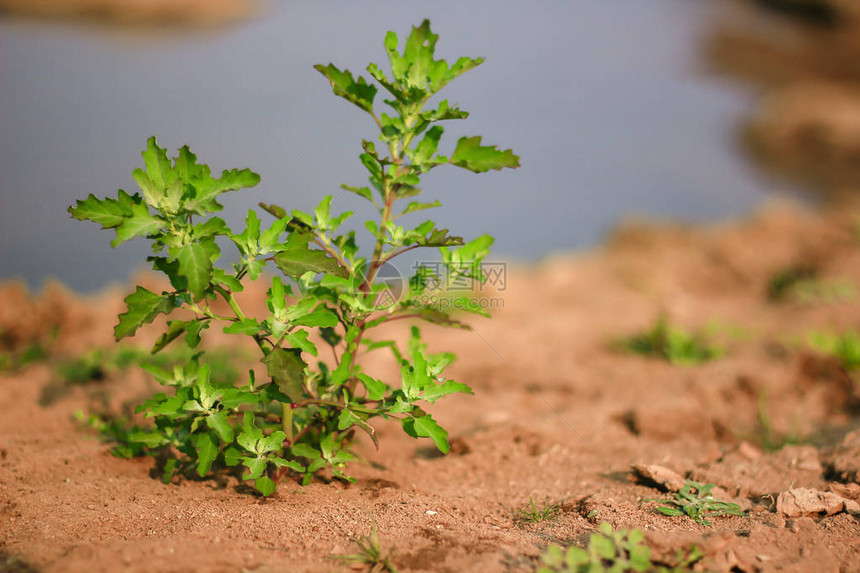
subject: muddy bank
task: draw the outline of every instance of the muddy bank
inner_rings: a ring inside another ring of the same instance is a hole
[[[742,129],[741,139],[759,163],[773,173],[805,182],[811,189],[829,196],[856,195],[860,188],[858,167],[860,160],[860,3],[831,0],[725,0],[714,32],[707,44],[708,60],[716,69],[760,88],[762,96],[758,106],[750,114]]]
[[[809,349],[805,342],[810,332],[840,332],[860,326],[860,306],[854,296],[768,299],[774,277],[790,268],[813,266],[820,285],[836,279],[860,286],[860,249],[856,236],[856,212],[846,209],[819,214],[779,206],[746,220],[704,230],[653,224],[626,225],[605,247],[583,254],[555,258],[535,267],[510,269],[502,307],[493,320],[474,321],[474,332],[424,328],[432,350],[456,349],[459,356],[451,377],[473,385],[476,396],[439,402],[432,411],[457,444],[452,455],[435,457],[430,446],[404,435],[397,424],[379,427],[380,450],[360,441],[364,461],[351,466],[357,484],[316,481],[304,488],[287,480],[272,499],[262,500],[232,474],[163,485],[152,459],[120,460],[72,417],[76,410],[119,412],[157,387],[137,369],[114,371],[94,382],[77,384],[48,405],[42,399],[45,387],[58,382],[57,364],[88,349],[108,346],[123,293],[111,292],[86,301],[68,293],[29,297],[15,286],[0,290],[4,305],[25,311],[1,315],[4,350],[18,353],[33,340],[45,344],[45,357],[0,374],[0,557],[11,571],[318,571],[351,570],[331,557],[356,551],[355,540],[377,526],[381,545],[399,571],[533,571],[547,543],[583,544],[601,521],[643,529],[654,557],[665,564],[694,544],[706,555],[696,568],[711,571],[860,571],[860,530],[856,502],[860,500],[860,440],[855,378],[831,358]],[[656,358],[619,353],[611,341],[649,329],[662,312],[678,327],[707,330],[725,348],[721,358],[693,366],[678,366]],[[687,478],[714,483],[722,496],[747,510],[744,516],[714,517],[712,527],[660,514],[651,498],[664,497]],[[525,524],[516,513],[531,499],[559,507],[555,520]],[[630,470],[634,464],[660,467],[660,484]],[[385,334],[404,340],[410,325],[392,323]],[[212,329],[208,342],[213,351],[231,340]],[[367,363],[368,367],[397,376],[390,362]],[[140,335],[151,341],[159,331],[156,325]]]

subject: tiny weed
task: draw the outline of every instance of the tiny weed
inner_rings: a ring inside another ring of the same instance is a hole
[[[703,484],[688,480],[679,492],[673,493],[671,498],[646,500],[647,501],[657,501],[665,504],[656,509],[667,516],[686,516],[703,525],[710,526],[713,524],[706,518],[732,515],[737,516],[745,516],[744,511],[736,504],[719,500],[714,498],[711,491],[715,486],[714,484]]]
[[[373,524],[371,533],[356,540],[355,542],[358,548],[358,553],[345,555],[334,556],[333,558],[340,560],[352,565],[359,565],[366,566],[368,573],[397,573],[396,568],[392,565],[390,553],[383,554],[379,541],[377,529]]]
[[[773,274],[768,283],[766,291],[767,299],[772,302],[778,302],[790,299],[797,284],[812,281],[816,278],[818,271],[816,268],[808,265],[797,265],[785,268],[779,270]]]
[[[676,365],[695,365],[718,358],[724,354],[724,350],[716,345],[709,343],[703,332],[689,333],[670,325],[666,316],[661,314],[654,326],[644,333],[619,340],[615,344],[616,348],[626,352],[664,359]]]
[[[848,278],[828,279],[818,278],[816,269],[809,267],[794,267],[779,271],[772,278],[768,285],[767,292],[767,298],[772,302],[791,302],[803,305],[835,304],[854,300],[856,295],[855,285]]]
[[[561,515],[561,510],[558,504],[552,504],[548,503],[543,505],[538,506],[530,496],[528,505],[523,509],[518,510],[515,519],[518,524],[535,523],[540,523],[557,519]]]
[[[639,529],[614,531],[608,523],[604,522],[599,525],[599,532],[591,534],[586,549],[573,546],[565,549],[555,544],[549,546],[542,558],[543,564],[536,573],[594,573],[607,572],[616,573],[639,572],[677,572],[688,571],[690,566],[701,559],[703,555],[695,545],[686,552],[680,549],[675,565],[668,567],[652,562],[650,554],[650,548],[643,543],[644,533]]]
[[[807,338],[808,346],[819,352],[829,355],[834,356],[838,358],[843,369],[850,374],[855,374],[860,367],[860,334],[851,330],[840,335],[836,334],[820,333],[813,333]]]

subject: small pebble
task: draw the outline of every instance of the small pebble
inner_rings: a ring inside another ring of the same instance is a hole
[[[424,514],[429,515],[436,515],[437,513],[436,511],[432,510],[428,510],[424,512],[426,513]]]

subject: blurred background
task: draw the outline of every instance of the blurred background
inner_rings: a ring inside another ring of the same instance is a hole
[[[332,94],[328,84],[311,66],[330,62],[360,73],[370,60],[387,66],[381,40],[388,29],[403,37],[426,16],[439,36],[436,57],[484,56],[486,63],[448,86],[442,95],[472,114],[467,121],[446,123],[447,153],[459,135],[477,134],[522,156],[522,169],[479,176],[453,168],[434,171],[423,185],[428,198],[439,198],[445,206],[431,214],[440,225],[469,238],[486,232],[496,236],[495,259],[529,261],[598,243],[624,218],[643,217],[702,222],[740,215],[773,198],[786,196],[809,203],[852,193],[860,152],[858,3],[800,0],[685,0],[541,2],[249,2],[245,0],[0,0],[0,279],[23,278],[35,289],[52,276],[83,293],[128,280],[149,253],[146,241],[138,240],[110,249],[111,234],[70,218],[65,209],[77,199],[137,190],[130,175],[150,134],[171,151],[187,143],[214,170],[249,167],[263,176],[259,187],[224,196],[227,223],[239,226],[247,209],[263,201],[308,211],[326,194],[334,194],[336,210],[357,210],[357,219],[372,214],[356,197],[338,189],[339,183],[364,184],[365,174],[357,159],[361,138],[373,138],[375,127],[367,115]]]

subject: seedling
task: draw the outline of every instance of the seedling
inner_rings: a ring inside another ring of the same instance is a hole
[[[553,504],[549,503],[538,506],[530,496],[528,505],[523,509],[518,510],[515,519],[519,523],[539,523],[548,521],[552,521],[558,518],[561,513],[561,510],[558,504]]]
[[[708,342],[702,332],[690,333],[670,325],[666,316],[661,314],[654,326],[644,333],[619,340],[615,344],[616,348],[627,352],[664,359],[676,365],[694,365],[713,360],[722,356],[724,352],[722,348]]]
[[[371,418],[396,418],[410,437],[430,438],[442,453],[449,451],[447,433],[424,408],[449,394],[472,393],[469,387],[442,375],[455,355],[429,353],[416,326],[405,349],[392,340],[373,340],[373,329],[398,318],[418,319],[445,326],[465,327],[444,308],[435,307],[429,294],[449,291],[464,280],[473,284],[485,279],[480,266],[494,240],[486,234],[468,242],[427,220],[413,228],[401,225],[402,216],[440,206],[438,201],[402,203],[419,195],[422,176],[442,165],[452,165],[477,173],[520,166],[514,152],[483,145],[480,136],[460,138],[448,156],[437,153],[444,130],[440,122],[467,118],[468,113],[444,100],[427,109],[428,101],[452,80],[482,63],[484,59],[460,58],[453,64],[434,58],[437,37],[426,20],[412,30],[400,54],[397,35],[390,31],[383,42],[391,68],[387,75],[376,63],[366,67],[371,77],[390,94],[388,114],[375,112],[376,85],[332,64],[315,66],[330,83],[334,93],[367,113],[379,131],[380,146],[364,139],[359,160],[369,173],[369,186],[341,186],[376,208],[379,218],[363,222],[375,245],[367,256],[359,252],[355,231],[338,232],[352,212],[335,215],[328,195],[311,214],[274,205],[261,205],[275,220],[264,225],[255,210],[248,211],[243,230],[234,233],[215,213],[221,210],[220,194],[256,185],[261,177],[248,169],[226,170],[217,179],[185,145],[172,160],[152,137],[143,153],[145,168],[133,171],[140,193],[119,192],[117,198],[99,199],[92,195],[69,209],[73,217],[116,230],[114,246],[139,236],[151,240],[154,253],[147,260],[170,280],[170,289],[157,293],[140,286],[125,299],[127,307],[114,331],[117,340],[130,336],[162,314],[172,317],[152,350],[156,353],[175,341],[197,349],[205,330],[219,324],[225,333],[253,340],[268,377],[258,383],[251,370],[247,383],[239,387],[215,382],[206,353],[199,353],[183,367],[155,377],[168,391],[154,395],[137,409],[155,424],[131,436],[151,453],[167,449],[193,465],[200,476],[209,475],[214,465],[245,466],[247,478],[266,496],[276,491],[275,479],[291,471],[308,483],[316,473],[326,469],[336,478],[350,479],[344,472],[346,463],[356,459],[350,448],[357,430],[377,441]],[[419,268],[396,297],[378,274],[385,265],[410,250],[433,247],[441,252],[441,265]],[[389,348],[402,373],[399,384],[379,379],[361,367],[359,354]],[[249,281],[268,281],[268,315],[250,316],[236,297]],[[238,250],[238,258],[229,269],[218,265],[225,242]],[[320,359],[319,344],[330,346],[335,359],[327,363]],[[262,273],[273,266],[282,274],[269,278]],[[481,309],[461,304],[461,309],[482,313]],[[229,310],[213,304],[220,299]]]
[[[811,348],[828,355],[834,356],[838,358],[843,369],[850,374],[855,375],[860,367],[860,334],[852,330],[850,330],[840,335],[836,334],[818,333],[811,334],[808,338],[808,343]]]
[[[367,567],[368,573],[397,573],[396,568],[392,565],[390,554],[386,553],[384,554],[380,546],[377,529],[374,523],[371,533],[367,536],[361,537],[355,541],[358,548],[358,553],[354,554],[334,556],[334,558],[350,564],[354,564]]]
[[[539,505],[535,503],[533,499],[529,496],[529,504],[523,509],[517,511],[515,519],[518,523],[539,523],[548,521],[552,521],[558,518],[561,513],[561,510],[558,504],[550,503]]]
[[[773,302],[788,301],[803,305],[835,304],[854,300],[856,293],[855,285],[849,280],[845,278],[828,279],[818,278],[816,269],[802,266],[789,268],[775,274],[768,286],[768,299]]]
[[[599,526],[599,533],[591,533],[588,545],[585,549],[572,546],[565,551],[557,545],[550,545],[542,558],[544,566],[538,569],[538,573],[585,573],[609,571],[621,573],[630,571],[643,572],[651,569],[650,548],[643,544],[644,535],[641,530],[628,531],[624,530],[614,531],[609,523],[603,521]]]
[[[661,506],[656,509],[665,515],[672,516],[686,516],[700,524],[708,526],[713,525],[707,518],[733,515],[734,516],[745,516],[744,512],[738,504],[722,501],[714,498],[711,492],[716,484],[703,484],[688,480],[684,486],[677,492],[673,493],[671,498],[652,500],[646,501],[658,501],[666,505]]]

